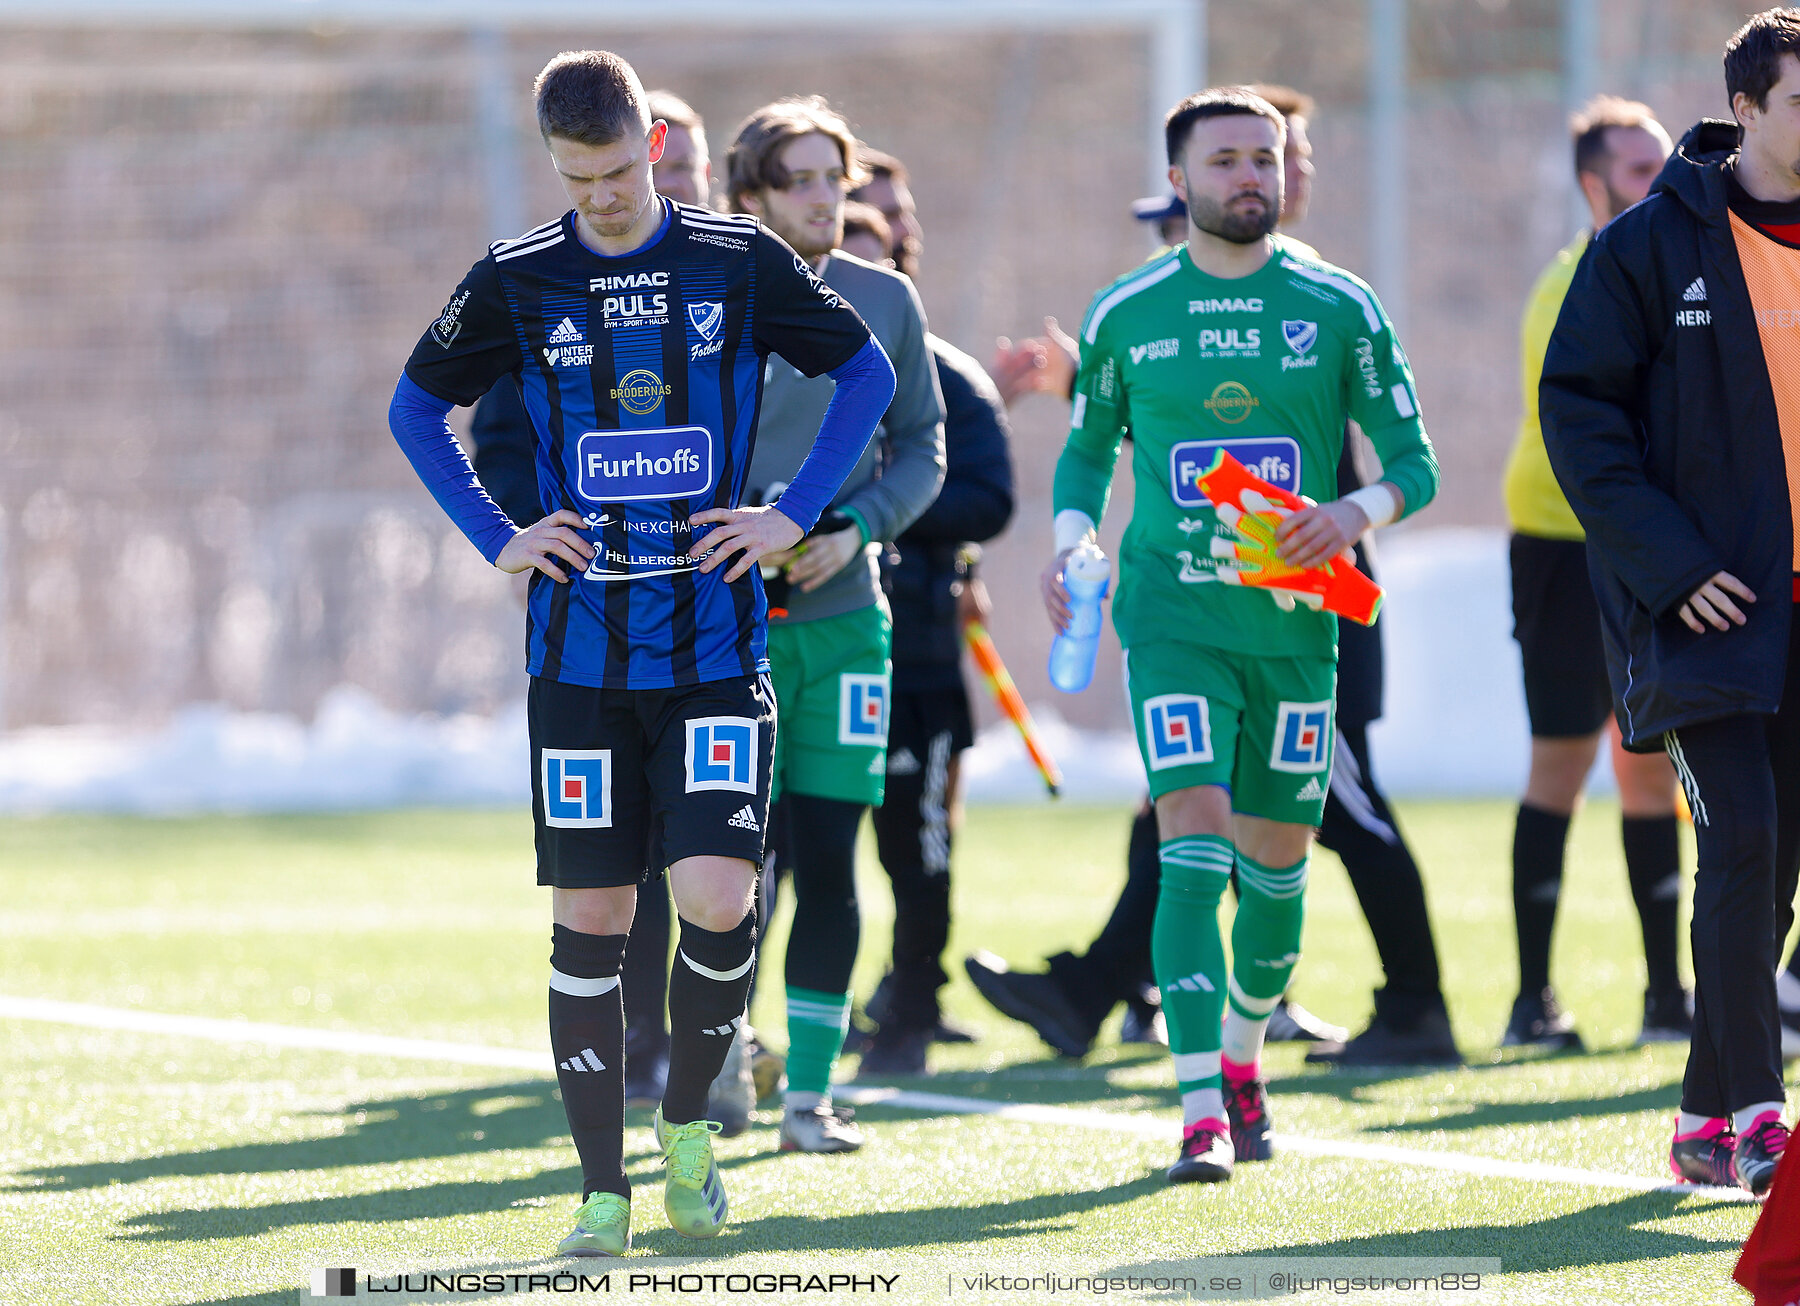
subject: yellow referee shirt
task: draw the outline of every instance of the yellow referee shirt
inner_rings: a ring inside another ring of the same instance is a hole
[[[1535,282],[1524,314],[1521,331],[1522,412],[1517,439],[1509,457],[1504,476],[1504,497],[1511,527],[1517,533],[1546,538],[1582,541],[1586,536],[1554,476],[1545,449],[1539,419],[1538,390],[1546,350],[1565,297],[1591,234],[1585,231],[1557,254]]]

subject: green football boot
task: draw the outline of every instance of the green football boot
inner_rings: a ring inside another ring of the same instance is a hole
[[[577,1210],[574,1230],[558,1245],[558,1256],[621,1256],[630,1250],[630,1199],[608,1192],[597,1192],[588,1197]]]
[[[666,1156],[665,1207],[672,1228],[678,1233],[695,1238],[715,1237],[725,1223],[728,1205],[719,1170],[712,1155],[711,1136],[722,1131],[719,1122],[703,1120],[671,1125],[664,1121],[660,1106],[654,1118],[656,1137]]]

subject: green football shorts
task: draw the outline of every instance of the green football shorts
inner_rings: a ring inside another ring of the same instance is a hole
[[[1231,792],[1233,811],[1280,822],[1317,826],[1322,816],[1332,763],[1336,664],[1332,657],[1262,657],[1192,644],[1161,641],[1136,645],[1125,652],[1126,679],[1137,738],[1153,798],[1190,786],[1221,785]]]
[[[767,648],[779,714],[774,757],[774,795],[789,792],[875,806],[883,801],[889,716],[891,620],[885,599],[873,605],[808,622],[769,624]]]

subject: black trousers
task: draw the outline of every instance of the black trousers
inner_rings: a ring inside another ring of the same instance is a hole
[[[1758,1102],[1784,1100],[1774,974],[1781,947],[1793,923],[1796,885],[1800,878],[1800,656],[1800,611],[1795,612],[1780,712],[1772,716],[1739,715],[1684,727],[1665,736],[1665,745],[1685,789],[1693,816],[1697,853],[1691,936],[1695,981],[1695,1020],[1683,1089],[1682,1110],[1715,1118]]]
[[[939,990],[949,980],[940,960],[948,941],[951,920],[950,881],[952,774],[955,758],[972,740],[967,698],[959,685],[953,689],[896,690],[893,697],[884,803],[871,813],[880,861],[890,879],[896,908],[885,1024],[904,1029],[931,1029],[940,1021]]]
[[[1439,963],[1419,869],[1372,774],[1366,723],[1340,724],[1327,802],[1318,833],[1318,843],[1340,857],[1369,927],[1386,977],[1382,1010],[1405,1022],[1442,1003]]]

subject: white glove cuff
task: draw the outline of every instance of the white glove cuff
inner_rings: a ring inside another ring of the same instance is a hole
[[[1097,535],[1097,524],[1085,513],[1076,509],[1065,509],[1056,513],[1054,520],[1054,548],[1057,555],[1076,547],[1085,539]]]
[[[1403,505],[1400,494],[1386,483],[1377,483],[1362,488],[1344,497],[1345,501],[1356,504],[1367,516],[1371,528],[1389,525],[1399,517]]]

